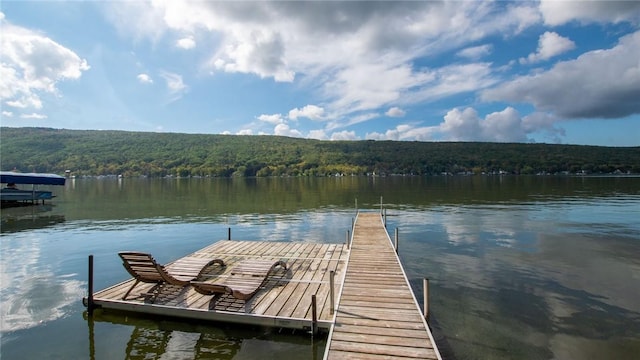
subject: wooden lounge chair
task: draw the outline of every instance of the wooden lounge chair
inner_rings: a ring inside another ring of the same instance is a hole
[[[234,297],[245,301],[251,298],[267,280],[270,273],[278,266],[286,270],[288,265],[283,261],[247,260],[243,260],[233,267],[229,276],[225,280],[218,283],[195,281],[190,282],[194,289],[198,292],[205,295],[226,294],[230,294]]]
[[[166,266],[157,263],[155,259],[148,253],[127,251],[117,254],[122,258],[124,267],[136,280],[123,297],[123,301],[139,282],[154,283],[161,285],[167,284],[181,286],[185,286],[189,285],[190,281],[197,279],[202,273],[204,269],[214,264],[225,266],[224,262],[220,259],[207,259],[192,257],[186,257],[178,260]]]

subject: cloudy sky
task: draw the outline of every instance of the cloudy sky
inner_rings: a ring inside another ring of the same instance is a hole
[[[270,134],[319,139],[530,142],[624,146],[640,146],[640,1],[327,1],[323,2],[303,1],[18,1],[4,0],[0,11],[1,35],[0,87],[2,126],[35,126],[74,129],[110,129],[140,131],[219,134]]]

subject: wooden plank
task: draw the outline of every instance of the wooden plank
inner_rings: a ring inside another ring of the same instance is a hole
[[[429,339],[428,334],[422,329],[401,329],[395,328],[392,330],[386,327],[364,326],[351,325],[345,324],[340,324],[340,333],[355,333],[359,334],[382,335],[388,335],[390,331],[392,331],[394,336],[406,337],[407,338]]]
[[[389,356],[385,355],[373,354],[368,354],[358,353],[346,351],[336,350],[332,350],[331,354],[331,358],[341,360],[339,359],[360,360],[382,360],[389,359]],[[397,359],[416,359],[413,357],[402,357],[397,355],[392,358]]]
[[[353,352],[361,354],[383,355],[389,358],[397,357],[405,357],[419,359],[437,359],[434,349],[425,347],[409,347],[389,345],[377,344],[373,347],[371,343],[365,343],[341,341],[336,341],[335,344],[332,340],[332,349],[347,352]]]
[[[366,343],[378,345],[388,345],[419,348],[431,348],[428,337],[419,338],[398,336],[398,334],[394,331],[391,336],[389,331],[385,334],[372,334],[368,333],[346,332],[341,331],[334,334],[332,341],[339,341],[359,343]]]
[[[363,300],[362,297],[350,297],[343,295],[340,302],[341,305],[346,307],[349,306],[368,307],[376,309],[384,308],[395,309],[407,309],[414,310],[416,309],[416,305],[412,303],[403,303],[391,301],[393,298],[387,300],[378,298],[370,299]]]

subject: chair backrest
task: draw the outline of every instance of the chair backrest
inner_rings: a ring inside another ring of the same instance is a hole
[[[166,281],[162,274],[166,271],[163,266],[157,263],[155,259],[150,254],[139,252],[120,252],[119,255],[123,261],[123,265],[128,272],[136,279],[143,282],[156,282],[158,283]]]

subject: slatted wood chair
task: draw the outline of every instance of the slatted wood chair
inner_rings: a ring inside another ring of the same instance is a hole
[[[286,270],[288,265],[283,261],[255,260],[243,260],[234,266],[231,271],[229,276],[224,280],[216,283],[199,281],[191,281],[190,283],[196,291],[204,295],[229,294],[238,299],[246,301],[253,297],[268,279],[269,274],[279,267]]]
[[[222,259],[206,259],[194,257],[186,257],[178,260],[167,266],[160,265],[150,254],[141,252],[126,251],[117,254],[122,258],[124,268],[132,275],[135,280],[133,284],[122,298],[124,301],[136,285],[141,282],[150,283],[155,283],[159,285],[167,284],[181,286],[187,286],[191,281],[200,277],[205,269],[211,265],[217,264],[224,267],[225,265]]]

